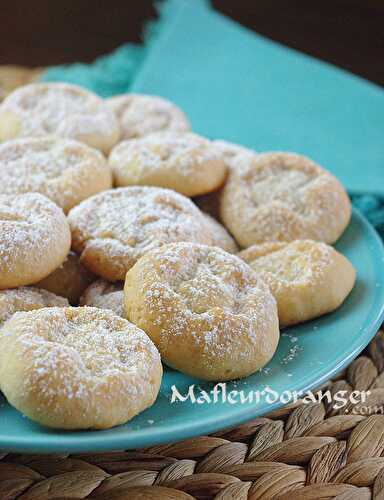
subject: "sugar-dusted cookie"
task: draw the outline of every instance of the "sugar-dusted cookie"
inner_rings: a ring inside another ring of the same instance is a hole
[[[113,311],[116,315],[124,317],[124,310],[123,312],[124,301],[123,282],[110,283],[102,279],[100,279],[91,284],[85,291],[80,300],[80,305],[85,306],[92,306]]]
[[[16,138],[51,135],[64,138],[71,138],[87,144],[107,154],[116,143],[120,135],[120,130],[116,117],[105,102],[95,94],[80,87],[64,83],[34,83],[19,88],[6,97],[0,106],[0,142]]]
[[[43,70],[43,68],[33,68],[16,65],[0,65],[0,102],[10,93],[18,87],[25,85],[34,81],[39,77]]]
[[[0,194],[17,194],[29,192],[38,192],[48,197],[67,212],[71,208],[92,195],[112,187],[112,175],[105,159],[100,152],[76,141],[46,136],[42,137],[19,139],[8,141],[0,145]]]
[[[189,199],[173,191],[154,187],[128,187],[103,192],[89,198],[71,210],[68,217],[72,232],[72,245],[74,250],[81,254],[81,262],[94,273],[110,281],[121,281],[125,279],[125,274],[136,261],[147,252],[164,244],[179,241],[189,241],[208,244],[212,244],[212,237],[200,211]]]
[[[264,366],[274,354],[279,338],[279,332],[276,302],[268,288],[245,262],[219,248],[189,243],[175,243],[156,249],[142,257],[127,274],[125,284],[125,314],[128,319],[147,332],[158,348],[165,363],[189,375],[206,380],[226,380],[247,376]]]
[[[62,210],[55,204],[47,198],[37,193],[28,193],[20,195],[0,195],[0,289],[11,288],[23,285],[34,284],[48,275],[64,262],[70,248],[71,238],[68,223]]]
[[[223,140],[214,140],[213,144],[220,153],[224,158],[231,168],[231,164],[235,166],[236,158],[240,157],[238,156],[249,155],[247,154],[253,155],[258,154],[254,150],[239,144],[233,143]]]
[[[35,287],[18,287],[20,288],[0,290],[0,326],[14,314],[14,313],[22,311],[29,311],[46,307],[65,307],[69,305],[67,299],[56,295],[46,290]]]
[[[125,94],[112,97],[106,100],[107,103],[115,114],[119,122],[123,139],[129,139],[141,137],[156,132],[164,131],[185,132],[190,130],[190,125],[184,113],[175,105],[162,97],[149,95],[137,94]]]
[[[279,318],[281,326],[291,325],[312,319],[334,310],[341,305],[352,289],[355,281],[355,271],[349,260],[330,246],[324,243],[307,240],[297,240],[289,243],[279,242],[255,245],[239,253],[239,257],[243,258],[269,286],[277,302]]]
[[[213,245],[221,248],[229,253],[238,253],[239,249],[235,241],[222,224],[208,214],[203,213],[204,218],[208,226],[213,238]]]
[[[345,229],[350,219],[351,207],[348,195],[336,178],[307,158],[293,153],[265,153],[254,155],[252,161],[244,161],[239,168],[230,170],[229,176],[220,198],[220,209],[221,219],[242,247],[269,241],[291,241],[297,239],[311,239],[331,243],[336,241]]]
[[[209,140],[192,133],[179,133],[167,132],[150,135],[139,139],[130,140],[119,143],[110,154],[109,163],[113,173],[115,184],[119,186],[140,185],[148,185],[169,188],[188,196],[194,196],[210,192],[219,188],[223,183],[226,177],[226,165],[220,154]]]
[[[218,153],[223,159],[226,165],[228,171],[239,168],[244,161],[251,161],[256,152],[243,146],[225,141],[221,140],[212,141],[212,143]],[[202,211],[207,213],[216,219],[220,221],[220,199],[223,185],[217,190],[209,193],[194,197],[194,201]]]
[[[117,316],[110,311],[88,307],[70,307],[58,308],[54,307],[28,312],[17,313],[0,329],[0,386],[9,403],[36,422],[50,427],[66,429],[107,428],[124,423],[154,403],[158,393],[162,375],[162,367],[158,351],[145,333],[124,319]]]
[[[70,251],[63,263],[48,276],[36,284],[36,286],[44,289],[68,299],[69,303],[73,305],[77,305],[81,296],[89,285],[96,280],[96,276],[94,275],[82,265],[77,254],[71,251]]]

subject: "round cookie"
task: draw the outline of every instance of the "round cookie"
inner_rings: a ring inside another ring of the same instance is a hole
[[[66,212],[83,200],[99,192],[112,187],[112,174],[103,155],[96,150],[76,141],[46,136],[44,137],[18,139],[6,142],[0,145],[0,194],[19,194],[29,192],[38,192],[48,197]]]
[[[355,271],[349,260],[330,246],[324,243],[307,240],[297,240],[289,243],[275,242],[252,246],[237,254],[249,264],[269,287],[277,302],[280,326],[288,326],[312,319],[332,311],[339,307],[351,291],[355,281]]]
[[[213,237],[213,241],[212,245],[221,248],[229,253],[238,253],[239,249],[235,241],[225,228],[215,219],[208,214],[203,214],[205,220]]]
[[[164,244],[179,241],[189,241],[208,244],[212,244],[212,237],[200,211],[189,199],[171,190],[152,187],[128,187],[102,192],[84,201],[70,211],[68,218],[72,232],[72,245],[74,250],[81,254],[81,262],[94,273],[110,281],[123,281],[128,270],[147,252]]]
[[[19,88],[6,97],[0,106],[0,142],[16,138],[52,135],[64,138],[71,138],[87,144],[107,154],[117,142],[120,135],[119,125],[115,116],[106,103],[95,94],[78,86],[64,83],[34,83]]]
[[[96,307],[113,311],[118,316],[124,317],[124,294],[123,290],[124,286],[122,282],[110,283],[104,280],[100,279],[91,284],[85,291],[80,300],[80,306],[89,306]]]
[[[350,219],[351,207],[348,195],[336,178],[306,157],[291,153],[264,153],[253,156],[252,161],[242,161],[240,168],[230,169],[229,176],[220,196],[220,213],[222,221],[242,247],[269,241],[291,241],[297,239],[311,239],[331,243],[335,242],[345,229]]]
[[[175,243],[154,250],[141,258],[127,274],[125,284],[125,314],[128,319],[147,332],[158,348],[165,363],[189,375],[206,380],[226,380],[243,377],[255,372],[269,361],[275,352],[279,337],[279,331],[276,302],[268,288],[248,266],[238,258],[216,247],[187,243]]]
[[[70,251],[63,263],[48,276],[35,285],[49,291],[57,295],[67,298],[70,304],[77,305],[81,296],[89,285],[97,278],[81,264],[78,256],[74,252]]]
[[[63,263],[70,249],[71,237],[68,223],[62,210],[46,197],[36,193],[29,193],[20,195],[0,195],[0,289],[11,288],[23,285],[34,284],[48,275]]]
[[[161,97],[157,96],[138,94],[124,94],[112,97],[106,100],[110,108],[115,114],[119,122],[122,136],[122,140],[142,137],[149,134],[162,131],[185,132],[190,131],[190,125],[185,115],[179,108],[169,101]]]
[[[151,135],[138,139],[121,142],[112,151],[109,158],[109,164],[112,170],[116,186],[145,185],[162,187],[172,189],[187,196],[194,196],[210,192],[219,188],[226,179],[226,166],[224,160],[209,140],[192,133],[179,134],[179,133],[166,132]]]
[[[53,428],[72,429],[103,429],[124,423],[154,403],[159,390],[162,374],[162,367],[158,351],[145,333],[124,319],[115,315],[110,311],[90,307],[60,308],[43,308],[32,312],[16,313],[2,328],[0,338],[0,387],[10,404],[36,422]]]
[[[34,287],[18,287],[20,288],[12,289],[0,290],[0,326],[6,321],[15,313],[21,311],[29,311],[46,307],[65,307],[69,305],[67,299],[56,295],[45,290]]]

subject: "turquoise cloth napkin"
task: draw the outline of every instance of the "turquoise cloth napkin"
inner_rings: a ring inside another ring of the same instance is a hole
[[[92,65],[79,64],[52,68],[42,77],[46,80],[64,80],[85,86],[104,96],[129,91],[158,94],[171,99],[186,111],[196,132],[212,137],[240,143],[260,151],[273,150],[295,151],[309,156],[334,173],[350,191],[355,205],[363,211],[384,236],[384,93],[382,89],[342,70],[270,41],[252,32],[213,10],[205,0],[168,0],[161,3],[160,20],[152,24],[144,46],[125,45],[113,53],[99,59]]]

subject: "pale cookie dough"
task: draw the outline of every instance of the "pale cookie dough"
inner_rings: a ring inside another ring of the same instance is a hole
[[[229,253],[238,253],[239,249],[235,241],[223,225],[222,225],[216,220],[208,214],[203,214],[206,222],[213,237],[213,241],[212,245],[216,246],[221,248]]]
[[[81,262],[94,273],[110,281],[123,281],[127,272],[144,253],[165,244],[178,241],[189,241],[208,244],[212,244],[212,237],[200,211],[189,199],[171,190],[151,187],[130,187],[106,191],[90,198],[71,210],[68,217],[72,232],[72,248],[81,255]]]
[[[81,296],[89,285],[96,280],[96,276],[86,269],[80,262],[78,255],[71,251],[63,263],[48,276],[35,285],[39,287],[61,296],[67,298],[70,304],[77,305]]]
[[[11,317],[14,313],[22,311],[29,311],[46,307],[65,307],[69,305],[67,299],[56,295],[45,290],[34,287],[21,287],[13,289],[0,290],[0,326]]]
[[[112,187],[112,174],[103,155],[96,150],[76,141],[51,137],[44,137],[19,139],[6,142],[0,145],[0,194],[19,194],[29,192],[38,192],[48,197],[66,212],[83,200],[99,192]]]
[[[229,176],[220,197],[220,215],[224,224],[242,247],[269,241],[291,241],[297,239],[311,239],[331,243],[337,240],[349,223],[351,212],[351,205],[347,194],[336,178],[307,158],[293,153],[262,153],[254,156],[251,162],[245,160],[238,169],[230,169]]]
[[[339,307],[351,291],[355,281],[355,271],[348,259],[327,244],[308,240],[299,240],[289,243],[278,242],[255,245],[239,253],[239,257],[243,258],[269,286],[277,302],[280,326],[288,326],[312,319],[332,311]]]
[[[115,113],[120,125],[122,136],[122,140],[142,137],[149,134],[162,131],[185,132],[190,131],[190,125],[184,113],[175,105],[162,97],[149,95],[137,94],[125,94],[112,97],[106,100],[111,110]]]
[[[68,223],[62,210],[46,197],[36,193],[28,193],[20,195],[0,195],[0,289],[11,288],[23,285],[28,285],[36,283],[48,275],[63,263],[70,249],[71,237]]]
[[[90,307],[60,308],[54,307],[28,312],[17,313],[5,323],[0,332],[0,387],[10,404],[34,421],[53,428],[72,429],[103,429],[124,423],[154,403],[160,387],[162,367],[158,351],[145,333],[124,319],[115,315],[110,311]]]
[[[80,305],[85,306],[91,306],[110,310],[119,316],[124,317],[124,294],[123,290],[124,286],[123,282],[110,283],[104,280],[100,279],[91,284],[85,291],[80,300]]]
[[[226,380],[248,376],[264,366],[272,357],[278,344],[279,330],[276,302],[268,288],[251,268],[240,259],[216,247],[187,243],[175,243],[156,249],[142,257],[127,274],[125,285],[125,314],[128,319],[147,332],[158,348],[164,362],[170,366],[187,374],[205,380]]]
[[[77,86],[65,83],[34,83],[19,88],[6,97],[0,106],[0,142],[16,138],[52,135],[64,138],[71,138],[87,144],[105,153],[109,152],[119,139],[120,131],[116,117],[105,102],[95,94],[87,90]]]
[[[186,196],[195,196],[216,190],[224,183],[227,173],[227,169],[223,158],[209,140],[192,133],[183,134],[169,132],[154,134],[138,139],[121,142],[112,151],[109,158],[109,164],[113,173],[114,181],[117,186],[143,185],[162,187],[172,189]]]

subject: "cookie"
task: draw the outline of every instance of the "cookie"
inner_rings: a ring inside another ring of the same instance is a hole
[[[45,137],[19,139],[6,142],[0,145],[0,194],[19,194],[29,192],[38,192],[48,197],[66,212],[83,200],[99,192],[112,187],[112,174],[103,155],[96,150],[76,141],[45,136]]]
[[[35,80],[39,77],[43,70],[42,68],[33,68],[15,65],[0,65],[0,102],[10,93],[18,87],[28,84]]]
[[[222,225],[216,220],[208,214],[203,214],[205,220],[213,237],[213,241],[212,245],[221,248],[229,253],[238,253],[239,249],[235,241],[223,225]]]
[[[229,169],[232,164],[235,168],[236,164],[236,158],[245,154],[248,155],[248,154],[252,155],[257,154],[254,150],[246,147],[239,144],[223,140],[216,140],[212,142],[214,146],[229,165]]]
[[[118,316],[124,317],[123,304],[124,306],[124,296],[123,289],[124,285],[122,282],[110,283],[104,280],[100,279],[91,284],[84,292],[80,300],[80,305],[96,307],[113,311]]]
[[[89,198],[71,210],[68,217],[72,232],[72,245],[74,250],[81,255],[81,262],[94,273],[110,281],[123,281],[128,270],[147,252],[164,244],[179,241],[190,241],[211,244],[212,238],[201,213],[189,199],[171,190],[152,187],[128,187],[106,191]]]
[[[71,305],[78,305],[81,296],[90,284],[96,280],[96,276],[86,269],[80,262],[78,255],[71,250],[63,263],[48,276],[36,284],[36,286],[49,291],[59,296],[66,297]]]
[[[288,243],[280,242],[255,245],[237,254],[245,260],[269,287],[277,302],[280,325],[285,327],[309,320],[330,312],[338,308],[352,290],[355,280],[355,271],[349,260],[327,244],[308,240],[299,240]]]
[[[241,163],[245,161],[251,161],[256,152],[252,150],[240,145],[221,140],[212,141],[212,143],[218,153],[223,159],[227,167],[227,171],[238,168]],[[221,188],[210,193],[194,197],[194,201],[203,212],[207,213],[216,219],[220,221],[220,199],[223,185]]]
[[[209,140],[192,133],[183,134],[168,132],[155,134],[138,139],[121,142],[113,150],[109,158],[109,164],[112,170],[115,184],[119,186],[141,185],[156,186],[172,189],[187,196],[194,196],[210,192],[217,189],[224,183],[226,176],[226,166],[221,156]]]
[[[116,116],[120,125],[121,131],[121,140],[137,138],[156,132],[168,131],[177,132],[186,132],[190,130],[190,125],[184,113],[175,105],[162,97],[149,95],[137,94],[124,94],[112,97],[106,100],[107,103]]]
[[[127,274],[124,289],[126,317],[146,332],[154,342],[166,364],[189,375],[206,380],[226,380],[248,376],[264,366],[272,357],[276,349],[279,337],[278,320],[276,302],[268,288],[251,268],[240,259],[216,247],[187,243],[175,243],[153,250],[140,259]]]
[[[29,193],[20,195],[0,195],[0,289],[11,288],[19,286],[33,284],[44,278],[62,264],[70,249],[71,239],[69,225],[62,210],[46,197],[36,193]]]
[[[0,142],[16,138],[52,135],[63,138],[71,138],[107,153],[118,141],[120,134],[119,125],[114,114],[103,100],[91,92],[74,85],[63,83],[34,83],[19,88],[6,97],[0,106]]]
[[[87,307],[73,307],[58,308],[54,307],[28,312],[17,313],[0,329],[0,388],[11,405],[33,420],[49,427],[67,429],[103,429],[124,423],[154,403],[158,393],[162,375],[162,368],[159,353],[146,334],[126,320],[115,315],[110,311]]]
[[[48,307],[65,307],[69,305],[67,299],[56,295],[45,290],[34,287],[18,287],[20,288],[0,290],[0,326],[6,321],[15,313],[21,311],[28,311]]]
[[[345,229],[350,219],[351,211],[350,201],[344,189],[335,177],[306,157],[291,153],[265,153],[252,156],[252,161],[243,161],[238,169],[230,169],[229,176],[220,196],[220,215],[224,224],[242,247],[272,241],[292,241],[296,239],[309,239],[332,243],[336,241]]]

